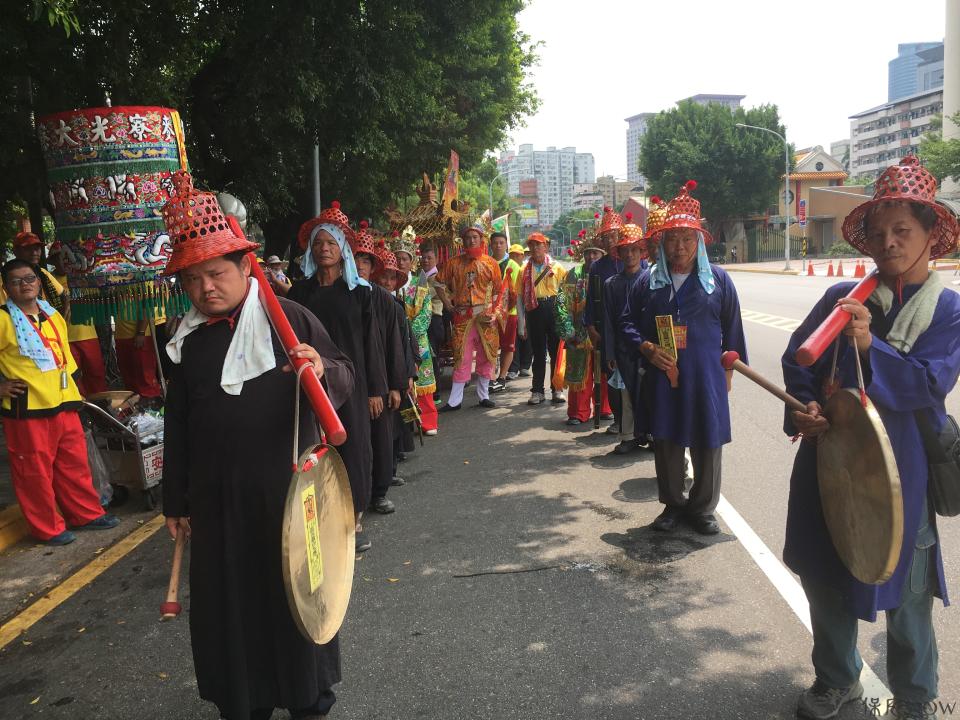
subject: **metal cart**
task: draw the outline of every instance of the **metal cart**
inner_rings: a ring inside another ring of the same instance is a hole
[[[85,401],[84,410],[92,420],[92,428],[94,439],[107,464],[111,474],[110,481],[113,485],[142,491],[146,509],[153,510],[158,504],[160,497],[159,485],[162,480],[163,462],[163,441],[144,446],[142,437],[98,405]]]

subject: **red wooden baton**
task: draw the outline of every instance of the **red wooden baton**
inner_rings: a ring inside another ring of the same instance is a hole
[[[839,306],[834,308],[817,329],[813,331],[807,339],[796,352],[795,359],[803,367],[808,367],[815,363],[823,353],[837,337],[850,320],[851,314]],[[862,303],[869,297],[877,286],[879,277],[875,270],[855,286],[846,297],[854,299]]]
[[[329,444],[336,446],[342,445],[346,439],[346,432],[320,381],[313,372],[304,372],[301,376],[301,384],[305,392]],[[251,266],[251,273],[258,281],[260,299],[273,327],[276,332],[285,351],[289,355],[293,347],[300,343],[293,330],[262,270],[254,254],[248,254]],[[295,371],[309,362],[306,358],[289,358]]]

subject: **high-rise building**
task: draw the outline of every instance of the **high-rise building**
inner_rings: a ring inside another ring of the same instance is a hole
[[[648,120],[656,113],[641,113],[624,119],[628,124],[626,135],[627,173],[627,179],[639,186],[646,187],[646,180],[640,172],[638,167],[641,141],[646,132]]]
[[[549,147],[544,151],[535,151],[532,144],[525,144],[520,146],[517,152],[503,150],[498,161],[498,167],[506,176],[504,180],[508,189],[508,194],[515,197],[519,195],[521,181],[535,179],[536,183],[540,226],[549,226],[562,214],[573,209],[573,185],[579,183],[593,183],[595,179],[594,157],[589,153],[578,153],[574,147],[557,148]]]
[[[888,103],[937,87],[943,87],[943,42],[921,42],[899,44],[897,57],[888,62]],[[937,83],[937,72],[935,67],[928,67],[937,63],[936,52],[931,58],[920,54],[939,47],[939,84],[933,84],[929,87],[922,87],[921,83]],[[925,77],[919,70],[922,64],[927,68]]]
[[[898,163],[903,156],[917,153],[921,136],[930,130],[931,120],[943,111],[943,92],[941,88],[901,98],[850,116],[851,128],[850,175],[855,177],[866,174],[877,177],[887,166]]]
[[[848,138],[830,143],[830,156],[835,160],[849,173],[850,169],[850,160],[851,142]]]
[[[683,99],[677,103],[688,100],[700,105],[717,104],[723,105],[732,110],[739,108],[741,101],[747,96],[743,95],[709,94],[699,94]]]
[[[638,186],[633,182],[616,179],[612,176],[607,175],[597,178],[596,185],[596,193],[603,197],[603,205],[619,210],[630,196],[639,192]]]

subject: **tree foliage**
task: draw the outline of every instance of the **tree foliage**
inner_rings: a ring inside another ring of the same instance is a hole
[[[931,124],[932,130],[921,138],[920,147],[920,155],[923,159],[925,167],[941,182],[948,178],[960,183],[960,138],[955,137],[945,140],[942,136],[942,117],[937,117]],[[948,117],[948,121],[960,127],[960,112]]]
[[[662,112],[651,119],[641,143],[639,169],[649,182],[648,190],[667,199],[674,197],[682,184],[692,178],[699,183],[694,196],[700,201],[703,216],[717,221],[761,212],[776,203],[784,169],[784,149],[781,141],[768,133],[735,127],[735,123],[754,125],[785,134],[776,106],[766,105],[755,108],[733,110],[718,104],[700,105],[686,100],[676,108]]]
[[[7,130],[0,144],[0,160],[8,171],[0,180],[0,203],[18,196],[34,205],[43,194],[42,166],[29,117],[71,108],[102,105],[107,91],[115,104],[157,104],[179,108],[187,126],[188,156],[201,185],[229,190],[243,200],[254,218],[286,236],[312,211],[312,148],[319,145],[321,194],[325,203],[337,197],[352,215],[374,215],[423,171],[444,166],[451,147],[459,151],[464,167],[478,162],[536,107],[536,98],[524,75],[535,58],[528,37],[518,30],[516,18],[523,0],[292,0],[288,3],[167,0],[118,3],[101,0],[0,0],[4,7],[0,38],[0,119]],[[74,13],[77,22],[70,35],[34,12],[36,3]]]

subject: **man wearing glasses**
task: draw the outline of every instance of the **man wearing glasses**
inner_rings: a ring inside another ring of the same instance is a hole
[[[7,379],[0,383],[0,415],[3,419],[13,486],[32,535],[50,545],[65,545],[76,539],[66,524],[78,529],[109,529],[119,524],[115,516],[103,514],[88,466],[86,442],[77,411],[83,401],[72,376],[78,369],[69,349],[66,324],[62,315],[40,296],[41,280],[33,264],[26,260],[14,259],[4,265],[0,271],[7,299],[0,309],[0,374]]]

